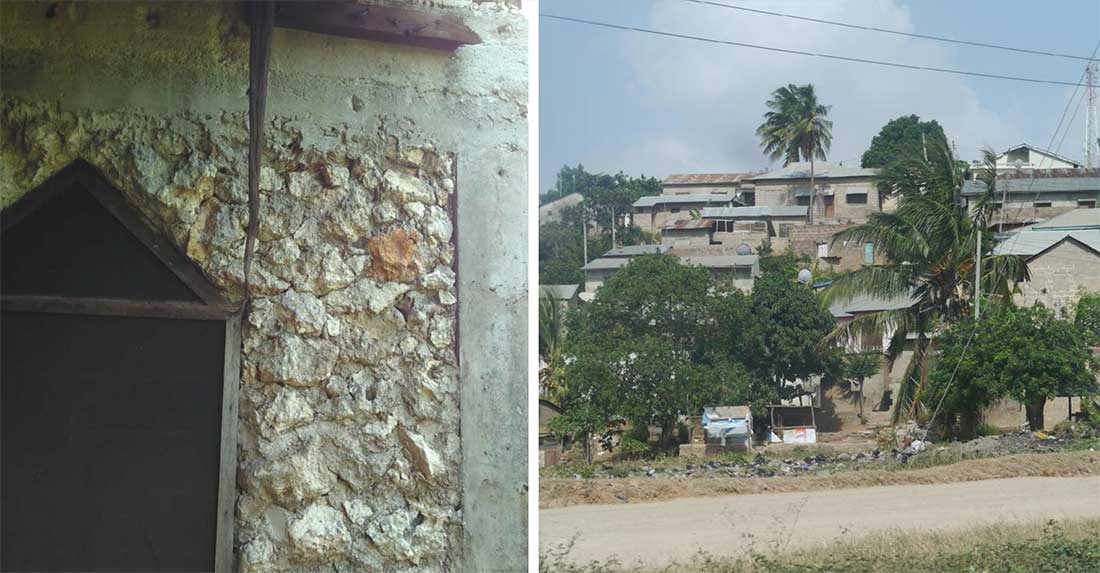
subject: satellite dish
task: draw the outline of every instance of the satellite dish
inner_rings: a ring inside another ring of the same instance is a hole
[[[804,284],[810,284],[812,281],[812,272],[808,269],[801,269],[798,274],[798,281]]]
[[[1018,170],[1022,168],[1023,164],[1023,163],[1022,159],[1018,158],[1013,162],[1014,167]]]
[[[750,245],[743,243],[736,248],[737,255],[750,255],[752,251]]]

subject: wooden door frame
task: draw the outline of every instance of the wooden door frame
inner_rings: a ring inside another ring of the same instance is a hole
[[[0,216],[0,232],[6,231],[58,195],[67,192],[81,192],[72,188],[77,185],[93,197],[202,300],[202,302],[158,301],[42,295],[9,295],[0,293],[0,312],[9,312],[213,321],[223,323],[225,335],[223,356],[220,442],[213,570],[218,573],[228,573],[233,570],[237,459],[242,316],[240,306],[229,303],[220,290],[207,280],[199,268],[169,240],[146,222],[132,205],[93,167],[82,160],[76,160],[4,210]]]

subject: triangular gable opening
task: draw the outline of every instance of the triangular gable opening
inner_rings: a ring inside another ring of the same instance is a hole
[[[95,307],[94,301],[110,301],[114,307],[122,309],[130,304],[133,314],[145,314],[142,309],[181,309],[186,314],[226,315],[230,307],[220,292],[171,241],[147,224],[138,211],[92,165],[78,159],[3,211],[0,247],[0,289],[7,309],[15,302],[63,301],[62,306]]]

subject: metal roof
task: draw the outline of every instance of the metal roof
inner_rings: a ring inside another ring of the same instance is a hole
[[[1036,231],[1051,231],[1074,230],[1100,229],[1100,208],[1078,208],[1041,222],[1031,226],[1029,230]]]
[[[701,214],[703,218],[746,218],[757,219],[769,217],[793,217],[798,216],[805,217],[809,206],[755,206],[753,207],[708,207],[703,209]]]
[[[581,270],[612,270],[620,268],[631,262],[631,258],[627,257],[607,257],[596,259],[583,266]]]
[[[1029,257],[1036,255],[1064,240],[1072,239],[1093,250],[1100,253],[1100,230],[1088,230],[1084,231],[1054,232],[1042,232],[1022,231],[1014,234],[995,247],[994,254],[999,255],[1013,255]]]
[[[1028,257],[1036,255],[1067,239],[1072,239],[1093,250],[1100,253],[1100,208],[1075,209],[1010,234],[994,248],[994,254],[1024,256]]]
[[[745,173],[707,173],[673,174],[668,176],[661,182],[665,185],[699,185],[710,184],[737,183],[754,176],[759,175],[760,172],[749,172]]]
[[[1038,152],[1060,160],[1064,162],[1076,165],[1081,165],[1081,163],[1050,151],[1024,142],[1011,147],[1002,152],[997,155],[998,159],[1015,150],[1022,148],[1028,148],[1029,150]]]
[[[662,230],[680,230],[703,229],[708,229],[714,226],[715,221],[706,219],[683,219],[670,222],[662,226]]]
[[[680,259],[684,264],[691,265],[700,266],[713,269],[719,268],[751,267],[759,261],[759,255],[707,255],[705,256],[681,256]]]
[[[1026,177],[997,179],[995,193],[999,195],[1006,192],[1010,194],[1031,194],[1058,192],[1100,192],[1100,176],[1085,176],[1083,177]],[[965,180],[961,192],[965,196],[972,196],[984,194],[987,188],[985,182],[978,180]]]
[[[576,294],[580,285],[576,284],[560,285],[543,285],[539,285],[540,298],[544,298],[548,297],[557,300],[571,300]]]
[[[821,162],[814,162],[814,179],[865,177],[873,177],[880,171],[876,168],[851,167]],[[766,172],[749,179],[753,181],[802,179],[810,179],[810,162],[795,162],[775,171]]]
[[[639,245],[623,246],[611,249],[602,255],[604,257],[630,257],[639,256],[647,254],[659,254],[667,252],[671,247],[668,245],[656,244],[654,245]]]
[[[700,266],[712,269],[743,267],[750,267],[755,265],[759,259],[759,255],[716,255],[712,256],[680,256],[682,264]],[[627,257],[604,257],[590,262],[581,269],[586,270],[615,270],[627,265],[632,260]]]
[[[696,193],[694,194],[668,195],[659,195],[642,197],[633,203],[633,207],[650,207],[662,204],[684,204],[691,203],[714,204],[728,204],[737,201],[737,195],[730,193]]]
[[[837,301],[830,305],[829,310],[834,317],[841,318],[847,318],[859,313],[865,313],[904,309],[913,305],[917,301],[911,296],[903,296],[883,298],[867,294],[862,294],[843,301]]]

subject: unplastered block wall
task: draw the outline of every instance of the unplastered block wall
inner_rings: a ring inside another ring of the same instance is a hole
[[[237,566],[244,571],[450,571],[525,568],[526,390],[526,230],[513,221],[526,219],[526,20],[509,2],[391,2],[455,15],[476,31],[484,43],[448,53],[277,29],[273,41],[261,190],[261,222],[251,280],[254,299],[244,331],[240,400],[237,526]],[[233,299],[240,299],[247,204],[247,29],[236,6],[217,3],[53,3],[4,3],[0,8],[0,145],[0,197],[5,207],[77,157],[94,165]]]

